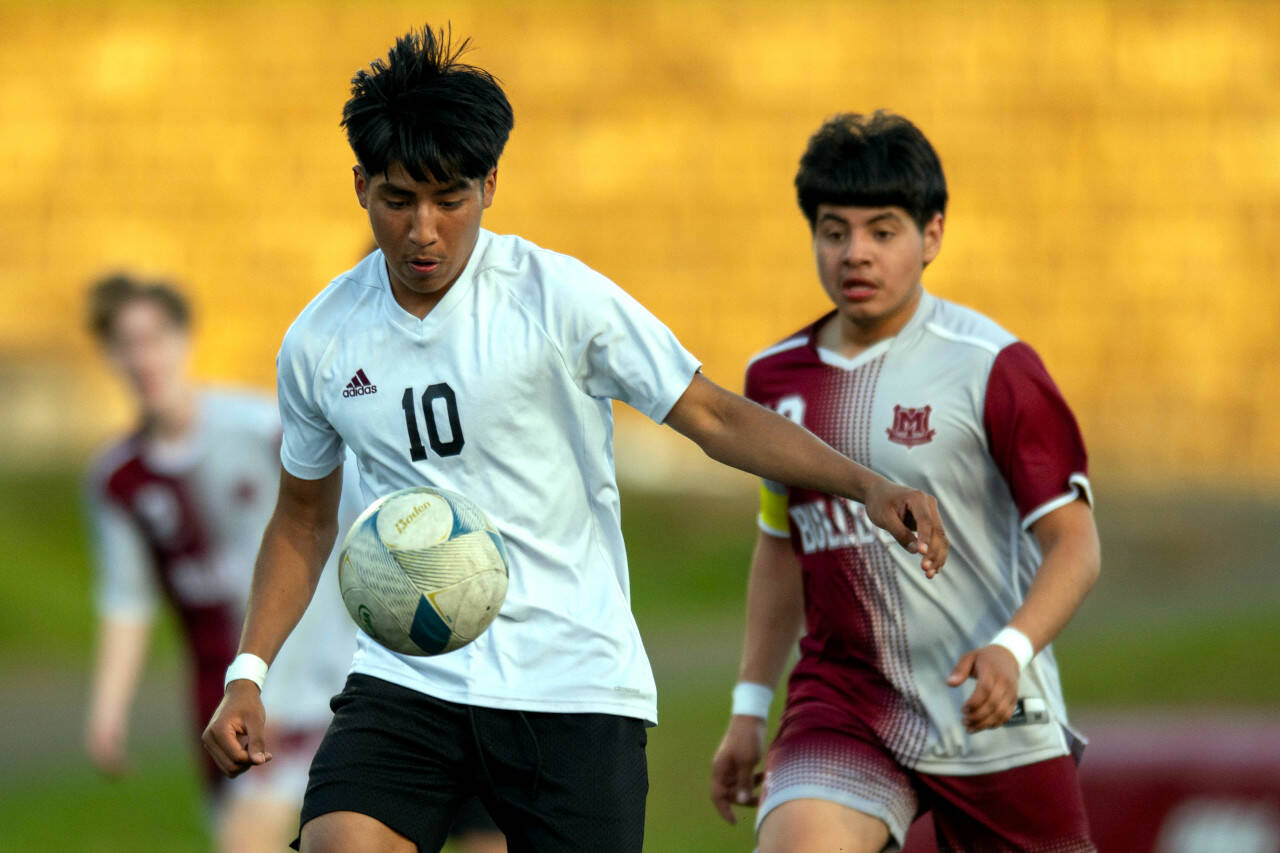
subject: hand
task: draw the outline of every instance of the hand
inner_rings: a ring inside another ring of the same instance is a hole
[[[945,563],[948,549],[947,537],[941,521],[935,499],[923,492],[902,486],[880,477],[866,497],[865,505],[868,517],[873,523],[889,532],[909,552],[923,555],[922,568],[928,578],[933,578]]]
[[[265,712],[257,685],[246,679],[238,679],[227,685],[226,692],[202,736],[202,745],[227,777],[235,777],[252,767],[270,761],[272,757],[266,750],[264,733],[265,725]]]
[[[711,800],[724,820],[731,824],[736,824],[736,817],[731,809],[732,804],[751,806],[759,805],[756,790],[763,778],[763,774],[754,772],[763,755],[767,721],[756,716],[734,715],[713,759],[712,773]]]
[[[1016,706],[1019,677],[1019,665],[1012,652],[1002,646],[990,645],[963,655],[947,680],[948,686],[957,687],[969,678],[975,678],[978,684],[963,707],[965,728],[972,733],[1001,726],[1010,719]]]
[[[124,775],[130,769],[125,744],[127,733],[123,721],[114,721],[91,719],[86,732],[85,741],[85,748],[92,762],[98,770],[110,777],[116,778]]]

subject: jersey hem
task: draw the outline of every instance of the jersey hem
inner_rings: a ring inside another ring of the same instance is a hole
[[[540,699],[531,697],[501,696],[470,691],[456,691],[435,683],[425,684],[421,680],[405,678],[402,673],[374,666],[359,665],[352,667],[351,672],[375,677],[421,693],[454,703],[505,710],[560,713],[602,713],[641,719],[648,727],[657,726],[658,716],[655,704],[595,699],[572,701]]]
[[[323,479],[344,463],[341,456],[336,463],[326,466],[325,464],[309,465],[287,456],[282,451],[281,456],[282,467],[291,475],[299,479],[310,480]]]
[[[671,394],[659,401],[659,405],[654,412],[644,412],[647,416],[657,424],[663,425],[675,405],[691,386],[697,375],[702,370],[702,364],[690,355],[685,366],[688,371],[688,381],[678,392]]]
[[[1033,524],[1053,511],[1069,504],[1082,496],[1092,507],[1093,501],[1090,483],[1085,475],[1080,473],[1073,473],[1068,480],[1071,490],[1049,500],[1035,508],[1022,519],[1021,526],[1023,530],[1029,530]]]
[[[1013,755],[1004,755],[981,760],[969,759],[962,761],[919,761],[911,768],[916,772],[928,775],[947,776],[972,776],[1000,772],[1067,755],[1069,751],[1064,743]]]

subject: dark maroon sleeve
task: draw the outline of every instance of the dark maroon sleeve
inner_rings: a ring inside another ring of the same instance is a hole
[[[984,424],[991,456],[1009,487],[1020,514],[1024,518],[1053,499],[1069,493],[1074,489],[1073,475],[1087,476],[1087,454],[1075,417],[1035,351],[1025,343],[1015,342],[999,352],[991,369],[985,399]]]
[[[756,369],[757,364],[750,364],[747,369],[744,380],[744,385],[743,396],[755,402],[760,402],[759,395],[758,383],[755,379]]]

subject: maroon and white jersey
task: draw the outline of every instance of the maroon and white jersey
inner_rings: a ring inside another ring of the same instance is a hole
[[[158,443],[134,434],[99,456],[89,476],[87,504],[92,521],[97,574],[96,607],[103,618],[149,619],[158,600],[167,600],[177,615],[192,668],[195,721],[201,729],[222,698],[224,673],[237,648],[258,547],[275,504],[279,478],[280,423],[273,399],[249,393],[210,391],[200,394],[196,426],[180,443]],[[342,604],[334,568],[327,566],[311,606],[271,666],[262,694],[271,721],[280,726],[302,728],[328,724],[328,699],[340,690],[354,651],[355,629]],[[346,521],[359,512],[360,498],[354,481],[344,491]]]
[[[814,332],[821,320],[754,357],[747,370],[746,396],[797,421],[844,454],[887,477],[935,495],[951,543],[947,567],[933,580],[926,579],[915,557],[870,523],[861,504],[803,489],[766,483],[766,490],[785,497],[785,516],[765,504],[760,527],[772,535],[790,536],[803,569],[806,625],[797,672],[837,684],[903,766],[928,773],[958,775],[987,773],[1068,754],[1070,738],[1053,649],[1045,648],[1023,672],[1018,695],[1042,699],[1051,721],[967,734],[960,709],[975,683],[952,689],[944,682],[962,654],[988,643],[1020,606],[1042,557],[1029,528],[1037,519],[1082,495],[1091,501],[1083,442],[1073,415],[1034,351],[983,315],[926,294],[905,329],[850,359],[816,346]],[[788,703],[804,702],[804,678],[793,679]]]

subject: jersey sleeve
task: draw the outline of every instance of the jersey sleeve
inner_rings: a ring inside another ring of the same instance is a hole
[[[285,470],[299,479],[315,480],[327,476],[343,462],[343,441],[323,414],[316,398],[314,372],[305,351],[294,338],[298,329],[296,325],[286,336],[277,359],[277,387],[281,428],[280,460]]]
[[[573,303],[557,313],[557,330],[561,348],[580,388],[592,397],[617,399],[627,403],[659,423],[663,422],[678,399],[687,389],[700,365],[667,327],[637,301],[610,280],[584,267],[573,276],[575,280],[564,296]]]
[[[145,539],[132,518],[118,506],[99,497],[90,497],[88,510],[92,527],[92,548],[96,566],[94,603],[100,616],[124,619],[149,620],[153,614],[159,594],[152,557]]]
[[[777,538],[790,538],[788,490],[785,485],[768,479],[762,479],[759,493],[760,501],[760,508],[757,518],[757,525],[762,532]],[[744,383],[744,396],[756,403],[762,403],[757,373],[749,366]]]
[[[991,368],[985,398],[984,425],[991,455],[1009,488],[1026,529],[1041,517],[1081,496],[1092,504],[1092,496],[1087,474],[1087,454],[1076,419],[1035,351],[1024,343],[1017,341],[999,352]]]

